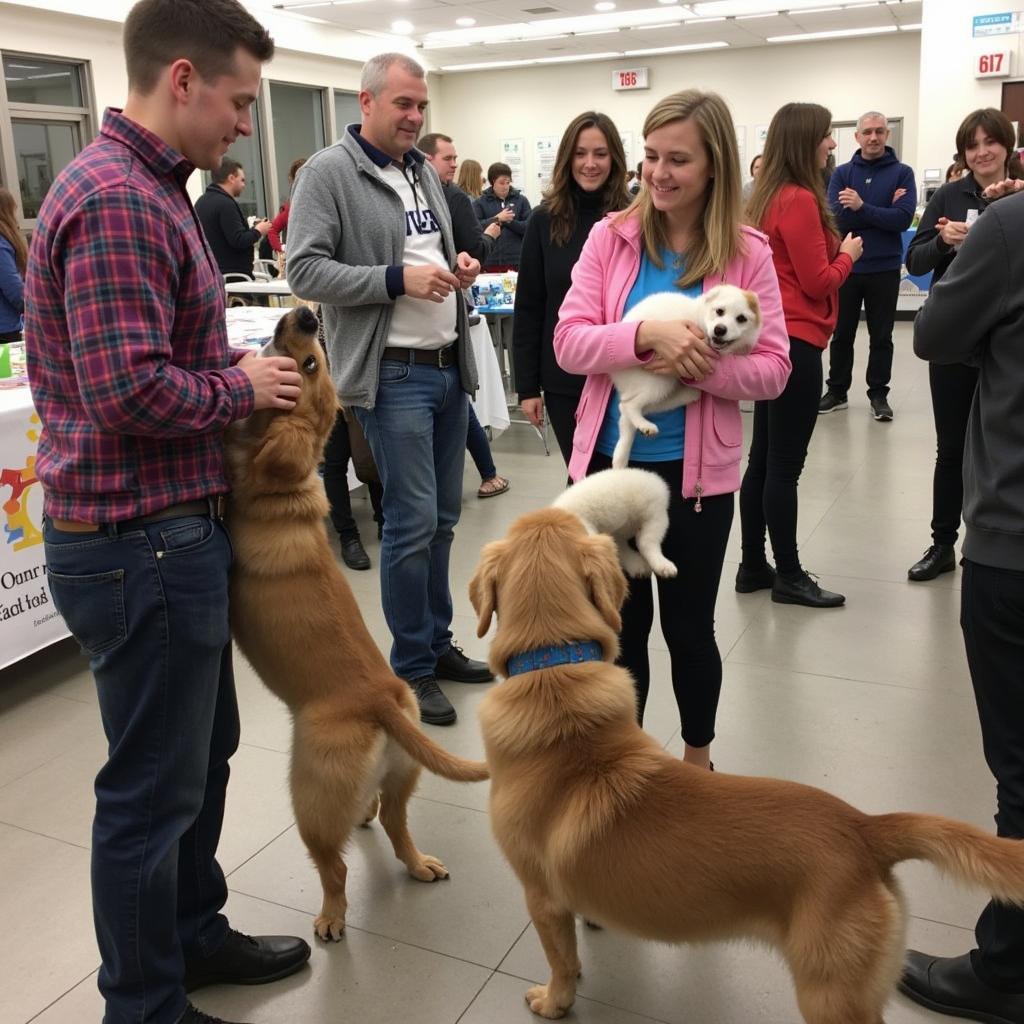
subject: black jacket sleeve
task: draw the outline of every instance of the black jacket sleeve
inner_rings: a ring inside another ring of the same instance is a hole
[[[541,356],[544,339],[544,322],[547,299],[544,260],[544,237],[549,229],[549,220],[544,211],[537,209],[526,223],[517,278],[513,325],[513,355],[516,383],[519,400],[541,397]]]
[[[947,199],[951,193],[943,186],[934,193],[925,210],[907,252],[905,261],[908,270],[911,274],[920,276],[933,271],[943,262],[952,257],[954,249],[941,240],[937,223],[940,218],[950,216],[947,212]]]
[[[531,206],[524,194],[520,193],[516,198],[514,218],[502,227],[522,237],[524,236],[531,211]]]
[[[493,245],[493,239],[483,233],[482,226],[475,213],[473,205],[468,195],[459,188],[445,189],[445,196],[451,217],[454,241],[457,251],[465,251],[472,257],[484,262]]]
[[[218,214],[222,234],[228,246],[235,250],[242,251],[253,247],[260,237],[260,232],[253,228],[248,228],[241,210],[234,200],[219,204]]]

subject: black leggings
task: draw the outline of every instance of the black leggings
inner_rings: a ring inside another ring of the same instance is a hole
[[[956,543],[961,517],[963,497],[963,466],[965,442],[969,416],[979,375],[978,369],[964,364],[938,365],[931,363],[929,367],[929,378],[937,442],[937,452],[933,481],[933,505],[931,525],[933,544],[952,545]]]
[[[747,466],[740,492],[743,564],[753,568],[765,564],[766,529],[770,536],[777,570],[782,576],[792,578],[801,572],[796,539],[797,517],[797,488],[818,414],[818,404],[822,388],[822,349],[790,336],[791,373],[783,393],[777,399],[755,403],[753,433]]]
[[[353,517],[347,472],[352,453],[347,423],[339,410],[334,427],[325,445],[323,460],[323,480],[329,504],[332,524],[343,542],[359,538],[359,531]],[[382,485],[376,481],[367,484],[375,519],[383,524],[382,501]]]
[[[546,391],[544,395],[545,410],[566,466],[570,463],[573,449],[573,440],[576,424],[575,416],[579,400],[579,395],[567,395]]]
[[[712,741],[722,680],[722,663],[714,632],[715,605],[734,511],[733,493],[702,498],[702,512],[695,512],[695,501],[681,496],[682,461],[650,463],[630,462],[630,466],[654,472],[665,480],[670,487],[669,528],[662,546],[665,556],[676,564],[680,574],[672,579],[657,578],[661,627],[670,655],[672,684],[681,720],[683,741],[693,747],[704,747]],[[654,617],[652,579],[631,579],[623,609],[618,664],[630,671],[636,688],[638,721],[642,724],[650,683],[648,644]],[[611,457],[595,452],[588,473],[611,467]]]

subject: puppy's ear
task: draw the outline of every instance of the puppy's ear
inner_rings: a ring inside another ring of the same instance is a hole
[[[626,593],[627,583],[618,559],[615,544],[608,535],[597,534],[579,538],[579,543],[584,575],[588,583],[591,600],[612,630],[618,633],[621,628],[620,610]]]
[[[497,609],[497,590],[499,566],[506,552],[508,545],[506,541],[495,541],[485,546],[482,550],[480,560],[474,575],[469,582],[469,596],[474,609],[478,613],[477,636],[482,638],[489,628],[493,616]]]
[[[315,438],[312,425],[300,418],[283,413],[276,416],[268,428],[263,441],[252,461],[252,470],[271,482],[278,481],[285,484],[295,485],[302,482],[315,467]]]
[[[744,290],[743,294],[758,325],[760,325],[762,321],[760,302],[757,294],[751,291]]]

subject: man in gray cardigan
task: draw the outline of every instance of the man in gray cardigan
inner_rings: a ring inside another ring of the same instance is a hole
[[[997,783],[997,832],[1001,836],[1024,840],[1024,404],[1024,247],[1024,193],[994,203],[973,223],[956,259],[931,293],[915,322],[915,354],[937,364],[967,363],[979,367],[978,384],[970,415],[965,451],[963,515],[966,526],[961,597],[961,624],[978,710],[986,761]],[[991,901],[982,912],[975,927],[976,949],[957,957],[937,957],[910,950],[900,988],[915,1002],[955,1017],[996,1022],[1024,1021],[1024,908]],[[1024,184],[1005,182],[990,188],[997,194]]]
[[[428,102],[424,69],[403,54],[382,54],[364,65],[359,98],[363,124],[349,126],[342,140],[309,158],[296,180],[290,211],[288,278],[295,295],[321,303],[333,379],[342,403],[354,412],[369,442],[382,480],[384,527],[380,557],[383,612],[392,635],[391,666],[416,692],[423,721],[436,725],[454,723],[457,714],[436,679],[483,683],[494,678],[484,663],[468,659],[451,640],[452,602],[447,572],[454,527],[460,517],[468,400],[478,383],[461,289],[474,282],[480,263],[464,252],[456,254],[448,211],[437,175],[414,147]]]

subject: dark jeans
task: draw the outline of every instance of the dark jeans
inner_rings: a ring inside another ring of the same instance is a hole
[[[53,601],[91,662],[109,754],[95,781],[96,807],[92,840],[92,889],[95,925],[102,961],[97,982],[107,1003],[103,1024],[171,1024],[185,1012],[184,955],[211,955],[226,938],[228,924],[220,912],[228,895],[225,879],[215,857],[223,819],[229,759],[239,744],[239,722],[232,668],[228,607],[228,577],[232,554],[224,525],[206,516],[189,516],[133,527],[107,526],[92,534],[62,532],[43,520],[48,579]]]
[[[998,836],[1024,839],[1024,571],[995,568],[965,560],[962,574],[961,622],[969,667],[977,704],[986,761],[996,781],[997,810],[996,823]],[[991,901],[983,911],[976,924],[977,949],[972,952],[972,962],[978,976],[993,988],[1024,993],[1024,909]]]
[[[545,410],[564,461],[568,467],[572,455],[574,434],[576,425],[576,412],[580,396],[545,392],[544,397]]]
[[[670,487],[669,528],[662,546],[665,556],[678,566],[680,575],[671,579],[657,578],[661,628],[670,654],[672,685],[680,716],[684,743],[701,748],[713,740],[722,676],[722,664],[714,629],[714,612],[734,507],[733,493],[702,498],[702,512],[695,512],[695,501],[681,496],[682,462],[668,462],[630,462],[630,466],[656,472]],[[652,579],[631,579],[623,609],[618,664],[630,671],[636,688],[638,721],[642,724],[650,683],[648,644],[654,616]],[[611,457],[595,452],[588,473],[610,468]]]
[[[773,401],[756,401],[752,437],[747,466],[740,492],[740,509],[742,533],[742,559],[745,566],[756,567],[765,563],[766,528],[771,540],[777,571],[784,576],[792,578],[801,572],[797,549],[796,534],[798,513],[797,488],[816,421],[822,384],[822,350],[800,339],[790,337],[790,354],[792,370],[783,393]]]
[[[860,313],[863,304],[869,335],[869,356],[866,377],[868,398],[886,397],[889,391],[893,356],[892,335],[900,284],[900,270],[872,273],[852,273],[839,290],[839,308],[837,325],[831,342],[829,375],[827,383],[828,391],[845,398],[851,386],[854,360],[854,340],[858,329]]]
[[[323,459],[324,465],[323,480],[330,508],[330,517],[334,528],[343,542],[359,538],[359,530],[353,518],[348,478],[348,464],[352,456],[348,426],[343,416],[339,411],[334,428],[325,445]],[[367,484],[375,520],[382,523],[382,486],[377,481]]]
[[[929,379],[937,441],[937,451],[933,482],[933,509],[931,527],[933,543],[952,546],[956,543],[961,519],[963,496],[963,464],[967,427],[979,373],[977,368],[962,364],[942,365],[931,363],[929,367]]]
[[[466,446],[483,481],[489,480],[495,477],[497,473],[487,436],[479,421],[471,401],[468,405],[468,425]]]

